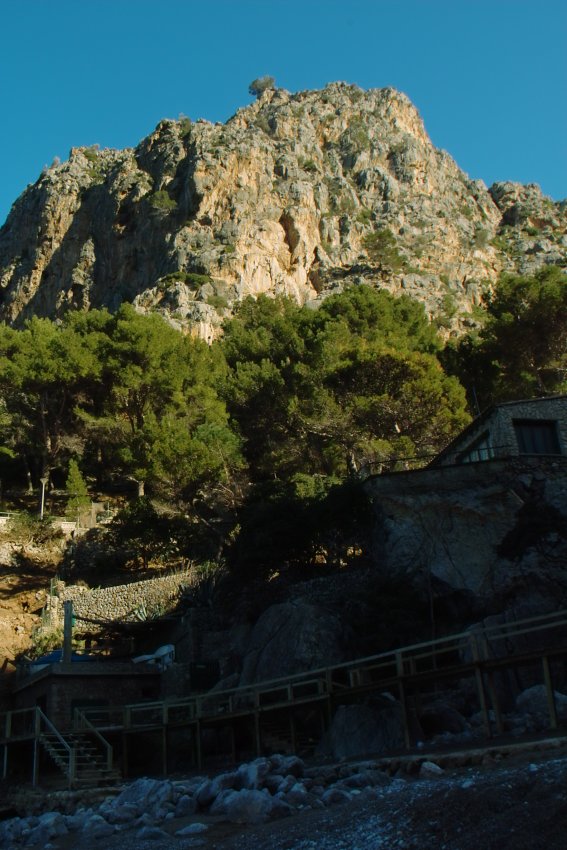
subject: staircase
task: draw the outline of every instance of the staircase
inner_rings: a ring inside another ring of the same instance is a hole
[[[118,782],[121,778],[120,772],[112,766],[112,747],[96,730],[94,736],[89,730],[60,732],[38,708],[39,717],[39,742],[53,761],[67,778],[68,784],[71,788],[106,785]]]

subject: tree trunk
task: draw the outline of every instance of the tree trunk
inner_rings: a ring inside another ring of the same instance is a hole
[[[27,458],[24,455],[23,460],[27,483],[27,492],[30,496],[33,492],[33,485],[31,472]]]

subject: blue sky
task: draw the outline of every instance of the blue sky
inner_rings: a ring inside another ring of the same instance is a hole
[[[537,183],[556,200],[567,197],[567,3],[557,0],[339,0],[121,0],[2,0],[0,7],[0,163],[0,224],[18,195],[56,155],[65,160],[71,147],[98,143],[103,147],[133,146],[164,117],[176,117],[182,113],[194,119],[225,120],[249,100],[248,83],[264,73],[274,76],[278,85],[292,91],[322,87],[332,80],[344,80],[367,88],[391,85],[407,93],[419,110],[434,144],[448,151],[469,175],[489,183],[506,179]]]

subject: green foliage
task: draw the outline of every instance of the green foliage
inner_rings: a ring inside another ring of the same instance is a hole
[[[363,207],[358,212],[356,218],[357,222],[364,224],[370,224],[372,220],[372,211],[367,208]]]
[[[184,115],[179,115],[179,123],[180,135],[184,138],[190,135],[192,127],[192,122],[190,118]]]
[[[88,161],[93,164],[97,163],[99,154],[97,144],[92,146],[84,149],[83,154]]]
[[[228,309],[229,305],[227,299],[220,295],[212,295],[207,297],[207,304],[215,309],[220,310]]]
[[[32,634],[32,645],[28,651],[28,657],[32,659],[37,659],[63,646],[63,630],[59,628],[47,630],[43,629],[39,629]]]
[[[26,458],[39,477],[58,467],[66,468],[70,457],[79,457],[85,471],[100,475],[107,469],[132,477],[142,490],[146,483],[173,499],[189,497],[208,481],[225,481],[240,464],[238,439],[228,424],[228,414],[215,389],[224,368],[221,357],[202,341],[183,336],[157,315],[142,316],[126,304],[113,316],[104,311],[70,313],[60,325],[35,318],[20,331],[0,326],[0,387],[4,401],[2,412],[6,427],[4,441],[12,453]]]
[[[308,570],[318,569],[317,562],[323,560],[327,569],[355,563],[367,549],[371,518],[370,501],[360,481],[348,481],[337,485],[318,486],[313,494],[299,494],[282,484],[267,484],[257,487],[252,496],[239,514],[240,533],[228,552],[228,566],[241,577],[266,577],[289,570],[298,571],[303,575]]]
[[[20,331],[4,326],[0,327],[0,386],[9,420],[8,429],[5,437],[11,448],[19,455],[35,458],[39,478],[59,465],[70,454],[68,436],[74,431],[77,420],[75,407],[79,396],[89,392],[100,373],[100,363],[94,351],[94,338],[84,341],[76,329],[77,322],[70,320],[59,326],[46,319],[33,318]]]
[[[177,282],[182,282],[193,288],[199,288],[199,287],[212,282],[210,275],[184,271],[185,270],[180,270],[164,275],[160,280],[160,287],[167,289],[167,288]]]
[[[434,329],[426,319],[422,306],[404,297],[398,299],[363,286],[350,288],[342,294],[328,298],[315,313],[283,299],[245,301],[236,316],[225,325],[225,334],[220,343],[230,370],[223,394],[245,441],[245,453],[255,479],[274,476],[287,480],[299,474],[343,477],[364,465],[435,450],[467,421],[464,394],[457,381],[445,377],[434,354],[440,345]]]
[[[258,115],[255,121],[255,126],[261,130],[268,135],[270,135],[272,131],[272,128],[268,119],[265,115]]]
[[[146,570],[151,561],[163,553],[169,534],[168,520],[159,516],[150,500],[146,498],[139,498],[131,503],[114,517],[108,528],[108,536],[110,544],[116,547],[122,547],[128,551],[128,559],[136,566],[141,566]]]
[[[273,76],[265,75],[254,79],[249,85],[249,94],[257,98],[260,98],[264,92],[275,87],[275,80]]]
[[[563,392],[567,389],[567,278],[557,267],[546,267],[532,276],[503,275],[492,297],[486,299],[487,320],[477,336],[468,336],[457,345],[448,349],[444,356],[444,361],[453,373],[457,374],[470,392],[474,390],[481,406],[500,401]]]
[[[340,142],[342,148],[346,150],[364,151],[370,149],[370,141],[368,132],[368,128],[364,123],[360,117],[356,116],[352,118],[348,128],[341,137]]]
[[[446,328],[450,327],[451,321],[456,315],[458,310],[458,304],[452,292],[446,292],[442,298],[440,308],[440,313],[436,318],[435,323],[438,328]]]
[[[299,166],[304,170],[310,172],[317,172],[318,168],[316,162],[312,159],[305,159],[300,157],[298,161]]]
[[[473,247],[482,250],[486,248],[489,244],[489,238],[490,234],[489,231],[481,227],[477,227],[473,239]]]
[[[168,192],[164,189],[157,191],[148,196],[148,202],[154,209],[166,212],[169,212],[177,208],[177,204],[175,200],[171,198]]]
[[[61,539],[61,532],[53,527],[51,520],[45,516],[42,520],[37,514],[32,514],[26,511],[21,511],[12,516],[9,523],[1,533],[4,536],[8,538],[10,542],[23,546],[35,545],[40,546]]]
[[[363,246],[367,253],[370,260],[380,268],[383,272],[399,273],[405,270],[406,266],[406,262],[399,252],[396,240],[392,232],[387,228],[382,228],[366,235],[363,240]]]
[[[71,459],[69,463],[68,474],[66,482],[66,490],[68,495],[67,510],[68,515],[74,518],[90,505],[90,500],[87,485],[82,475],[77,462],[75,459]]]

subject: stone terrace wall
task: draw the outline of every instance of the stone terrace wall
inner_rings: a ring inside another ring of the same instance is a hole
[[[56,589],[56,596],[50,597],[50,618],[53,625],[63,625],[63,603],[69,600],[73,602],[73,611],[75,616],[101,621],[136,621],[149,616],[161,614],[173,609],[183,589],[193,584],[194,580],[190,570],[137,582],[103,588],[91,589],[81,586],[65,586],[64,582],[59,582]],[[84,631],[89,631],[89,624],[84,622]]]

